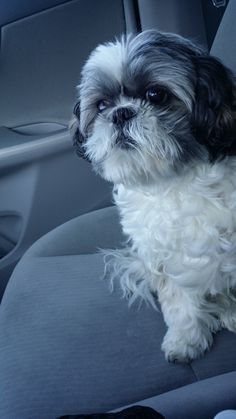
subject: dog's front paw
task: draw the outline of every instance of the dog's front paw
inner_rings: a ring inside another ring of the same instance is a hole
[[[171,362],[188,363],[195,359],[200,357],[205,351],[209,349],[212,343],[212,335],[210,331],[204,333],[197,327],[194,331],[192,328],[191,332],[182,330],[183,331],[177,330],[169,329],[166,334],[163,341],[162,346],[167,361]]]
[[[230,331],[235,333],[236,331],[236,310],[229,310],[224,313],[221,313],[221,316],[220,316],[222,327],[227,329]]]

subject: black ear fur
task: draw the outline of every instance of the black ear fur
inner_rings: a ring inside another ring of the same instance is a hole
[[[196,70],[197,79],[195,95],[195,103],[192,116],[192,125],[195,136],[199,143],[203,144],[208,148],[210,159],[213,161],[219,158],[223,158],[227,155],[236,155],[236,88],[235,81],[231,72],[216,58],[206,55],[193,57]]]
[[[73,141],[73,145],[77,155],[82,158],[90,162],[90,161],[85,152],[84,146],[86,139],[82,134],[79,128],[80,116],[80,102],[77,102],[75,106],[74,105],[73,115],[74,115],[71,126],[71,129]]]

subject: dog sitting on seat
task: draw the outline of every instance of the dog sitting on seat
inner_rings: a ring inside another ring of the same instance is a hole
[[[119,278],[124,294],[133,300],[139,296],[155,305],[158,298],[168,329],[161,346],[168,361],[187,362],[202,355],[212,344],[214,332],[224,328],[236,331],[236,110],[236,96],[235,81],[230,71],[218,60],[190,41],[177,35],[150,30],[136,35],[123,36],[118,40],[97,47],[91,54],[83,69],[71,128],[78,154],[92,163],[94,170],[105,179],[114,183],[114,199],[119,210],[123,231],[128,237],[127,246],[123,249],[106,253],[112,257],[109,263],[113,267],[111,274],[112,280]]]

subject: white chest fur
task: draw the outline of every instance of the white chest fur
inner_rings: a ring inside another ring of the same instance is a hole
[[[161,180],[155,187],[143,188],[129,188],[121,184],[115,187],[114,199],[120,211],[123,230],[131,239],[131,249],[143,262],[148,270],[156,279],[165,277],[170,279],[182,286],[198,288],[203,294],[208,293],[215,294],[231,286],[231,282],[236,275],[236,158],[227,158],[229,159],[211,165],[203,163],[195,166],[183,174],[170,179]]]

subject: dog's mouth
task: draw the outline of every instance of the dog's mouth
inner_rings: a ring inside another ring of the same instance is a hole
[[[134,139],[130,137],[130,136],[126,134],[122,131],[120,131],[117,136],[115,141],[115,145],[121,149],[128,150],[134,149],[137,148],[137,144]]]

